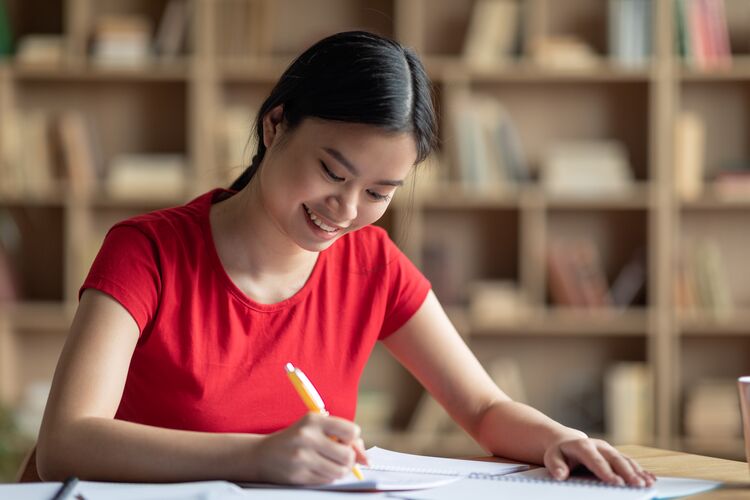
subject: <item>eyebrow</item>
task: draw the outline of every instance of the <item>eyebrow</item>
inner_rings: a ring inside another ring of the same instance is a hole
[[[352,175],[359,176],[359,169],[352,163],[340,152],[334,148],[324,147],[323,149],[345,167]],[[398,187],[403,185],[403,180],[380,180],[375,182],[375,184],[389,186],[394,186]]]

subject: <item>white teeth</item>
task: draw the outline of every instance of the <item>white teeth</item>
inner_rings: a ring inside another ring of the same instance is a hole
[[[305,205],[306,210],[309,215],[311,219],[316,225],[322,229],[327,232],[335,232],[339,228],[329,226],[324,223]]]

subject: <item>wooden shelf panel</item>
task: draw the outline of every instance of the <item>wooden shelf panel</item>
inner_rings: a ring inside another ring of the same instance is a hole
[[[551,309],[533,310],[524,315],[520,313],[520,318],[503,323],[484,323],[469,318],[468,322],[472,336],[528,336],[532,335],[545,336],[646,336],[649,328],[649,311],[636,309],[620,311],[614,310],[568,310],[559,308]]]
[[[686,312],[679,313],[680,315],[678,322],[681,334],[687,336],[705,336],[728,335],[746,336],[750,337],[750,310],[745,309],[725,314],[719,315],[708,312],[696,312],[692,313]]]
[[[147,66],[127,67],[102,67],[85,63],[66,65],[58,67],[34,66],[14,64],[10,74],[20,81],[108,81],[112,80],[136,82],[141,81],[187,81],[189,77],[189,65],[188,60],[169,62],[156,62]]]
[[[750,209],[750,195],[746,197],[722,195],[711,190],[707,190],[705,194],[698,198],[693,200],[682,200],[679,205],[683,211],[710,211],[733,210],[746,210]]]
[[[584,69],[558,69],[544,67],[529,61],[520,60],[501,66],[486,68],[471,66],[464,63],[457,57],[449,57],[429,56],[424,59],[424,64],[431,77],[438,81],[469,81],[487,83],[518,82],[584,82],[597,83],[648,82],[653,78],[654,68],[630,69],[611,64],[606,59],[602,59],[596,66]]]
[[[725,69],[702,70],[686,66],[683,64],[679,67],[678,74],[678,79],[684,83],[698,82],[740,81],[750,80],[750,57],[733,55],[732,66]]]

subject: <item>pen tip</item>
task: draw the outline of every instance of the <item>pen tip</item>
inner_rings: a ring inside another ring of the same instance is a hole
[[[285,368],[286,372],[289,373],[293,373],[295,370],[294,365],[293,367],[292,363],[286,363]]]

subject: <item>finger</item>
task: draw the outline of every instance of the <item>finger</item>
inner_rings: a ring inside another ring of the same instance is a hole
[[[369,461],[366,455],[364,441],[360,438],[354,441],[353,447],[356,457],[356,461],[361,464],[369,466]]]
[[[634,463],[622,455],[615,449],[609,446],[604,446],[600,448],[601,454],[608,462],[614,473],[623,479],[628,485],[642,487],[646,486],[646,481],[639,473]]]
[[[593,474],[601,480],[609,484],[618,485],[624,485],[624,480],[613,471],[608,461],[602,455],[597,445],[589,441],[569,452],[565,450],[565,454],[573,454],[576,459],[583,465],[589,469]]]
[[[325,434],[335,437],[344,443],[351,444],[356,440],[360,438],[361,429],[358,425],[348,420],[341,418],[331,416],[322,418],[319,422]]]
[[[344,466],[350,467],[354,464],[356,457],[355,451],[351,444],[345,444],[334,438],[325,434],[319,429],[309,431],[309,437],[313,448],[318,454],[335,463]]]
[[[629,457],[625,457],[631,464],[636,472],[640,477],[644,479],[646,486],[652,486],[656,481],[656,476],[650,472],[642,468],[636,461]]]
[[[319,484],[326,484],[345,476],[351,472],[351,468],[347,466],[336,463],[321,455],[320,454],[312,464],[308,467],[314,479]]]
[[[554,450],[546,454],[544,458],[545,466],[553,477],[558,480],[565,480],[569,475],[570,469],[562,452],[559,446],[553,449]]]

